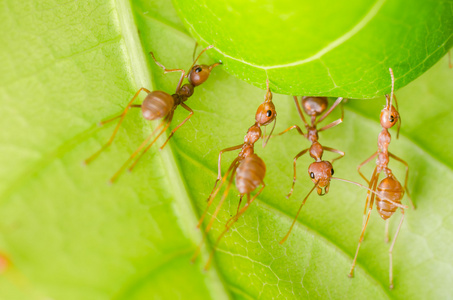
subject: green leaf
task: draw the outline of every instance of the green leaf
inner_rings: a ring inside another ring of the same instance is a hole
[[[396,88],[403,87],[422,74],[443,56],[453,44],[453,2],[428,0],[423,1],[387,0],[366,1],[358,0],[342,1],[330,0],[326,1],[298,0],[237,1],[225,0],[212,1],[198,0],[194,1],[174,0],[175,7],[191,34],[204,45],[214,45],[216,50],[212,55],[216,60],[222,60],[226,71],[245,81],[258,87],[265,88],[265,79],[269,78],[275,92],[291,95],[316,95],[355,98],[373,98],[390,92],[388,68],[395,70]]]
[[[397,92],[403,122],[400,140],[393,139],[390,150],[407,161],[411,168],[409,187],[418,210],[407,210],[404,224],[394,250],[395,290],[388,290],[388,245],[384,244],[384,223],[374,212],[361,249],[355,279],[347,277],[360,233],[365,192],[356,186],[333,182],[329,194],[324,197],[311,195],[289,239],[284,245],[279,245],[311,183],[305,171],[311,159],[303,158],[298,162],[299,177],[293,198],[285,199],[292,180],[292,158],[309,143],[294,133],[272,139],[267,147],[255,149],[267,164],[266,190],[220,243],[210,272],[202,271],[210,253],[205,248],[195,265],[189,261],[203,235],[195,226],[215,179],[218,150],[241,143],[248,127],[253,124],[256,108],[262,101],[265,92],[227,74],[222,67],[216,68],[208,81],[197,89],[187,104],[196,111],[194,117],[176,133],[163,152],[153,147],[131,174],[124,174],[116,184],[109,186],[106,182],[158,123],[144,121],[137,111],[131,110],[111,147],[89,166],[83,168],[80,163],[109,139],[115,125],[97,128],[97,122],[119,114],[140,86],[172,92],[177,82],[177,74],[164,75],[147,54],[151,50],[166,67],[190,67],[194,41],[188,34],[168,1],[136,1],[131,7],[129,1],[25,2],[8,0],[1,5],[0,24],[2,28],[0,56],[2,117],[0,123],[0,252],[8,256],[12,264],[0,277],[0,299],[165,299],[342,298],[390,298],[407,299],[446,298],[451,294],[453,241],[452,202],[453,159],[451,134],[452,104],[452,72],[446,58],[413,83]],[[346,152],[346,157],[335,164],[336,176],[359,181],[355,167],[375,150],[379,127],[378,118],[384,99],[373,101],[350,100],[345,106],[345,121],[339,126],[321,134],[320,142]],[[274,95],[279,118],[276,133],[299,121],[289,96]],[[208,247],[212,244],[237,206],[237,193],[233,187],[208,239]],[[401,182],[404,177],[404,167],[392,161],[391,165]],[[172,128],[186,117],[187,112],[177,109]],[[236,154],[224,154],[222,170],[226,170]],[[391,233],[395,230],[399,217],[398,213],[391,219]],[[378,80],[389,82],[387,74]],[[337,110],[329,120],[339,118]],[[213,62],[204,56],[203,62]]]

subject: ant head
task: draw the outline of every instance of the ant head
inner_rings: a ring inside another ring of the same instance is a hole
[[[184,97],[188,98],[192,96],[194,92],[194,86],[191,84],[185,84],[180,88],[179,93],[180,95]]]
[[[264,126],[269,124],[275,119],[277,114],[275,108],[275,107],[271,100],[270,102],[265,102],[260,105],[257,110],[255,118],[256,122],[261,126]]]
[[[399,118],[399,114],[396,108],[392,105],[391,107],[387,106],[381,111],[380,120],[381,126],[388,129],[392,127],[398,122]]]
[[[269,124],[275,119],[277,115],[274,104],[273,105],[272,98],[272,94],[269,87],[269,80],[266,81],[267,87],[267,92],[265,96],[265,101],[258,107],[255,118],[256,121],[259,126],[264,126]]]
[[[325,97],[303,97],[301,101],[302,106],[306,114],[310,116],[317,116],[319,115],[327,109],[328,103],[327,98]]]
[[[331,177],[333,176],[334,172],[333,168],[331,163],[327,161],[321,161],[319,162],[315,162],[310,165],[308,169],[308,173],[313,182],[317,185],[317,189],[318,195],[323,195],[328,194]],[[324,193],[322,192],[324,188]]]
[[[211,66],[205,65],[194,65],[189,72],[188,79],[189,82],[194,86],[198,86],[205,82],[209,77],[210,73],[212,69]]]

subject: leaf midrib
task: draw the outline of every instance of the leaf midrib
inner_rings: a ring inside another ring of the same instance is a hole
[[[132,11],[131,2],[127,0],[116,0],[118,8],[124,8],[117,10],[120,21],[120,25],[124,34],[124,38],[127,51],[130,55],[130,60],[132,72],[137,83],[142,86],[148,86],[154,88],[155,82],[151,79],[152,75],[148,67],[149,66],[144,54],[145,50],[139,38],[134,16]],[[197,244],[202,238],[201,231],[194,230],[196,227],[197,221],[195,217],[195,208],[188,194],[188,192],[183,182],[180,170],[176,163],[171,145],[168,145],[165,151],[160,152],[160,157],[165,168],[165,172],[168,174],[167,178],[172,178],[173,195],[178,208],[184,208],[185,214],[179,214],[178,218],[186,217],[184,222],[179,222],[179,224],[184,223],[190,226],[179,228],[192,240],[193,244]],[[211,285],[207,287],[213,297],[219,299],[231,298],[225,289],[224,283],[220,276],[221,273],[214,267],[211,272],[215,276],[211,276]],[[222,290],[213,291],[211,286],[222,286]],[[161,141],[166,138],[167,134],[165,132],[160,138]]]

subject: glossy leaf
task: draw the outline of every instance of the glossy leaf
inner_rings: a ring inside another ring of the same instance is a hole
[[[360,232],[365,193],[357,187],[334,181],[326,197],[311,196],[289,240],[283,246],[277,243],[286,232],[302,199],[312,184],[304,171],[311,160],[304,158],[299,161],[299,178],[294,196],[289,200],[284,197],[291,185],[292,157],[308,145],[307,141],[293,133],[272,139],[266,148],[257,147],[257,151],[267,164],[266,187],[263,193],[220,244],[210,272],[203,272],[209,249],[237,205],[237,193],[233,188],[208,238],[208,246],[194,265],[189,261],[203,235],[195,226],[216,177],[217,154],[220,149],[241,143],[248,127],[253,124],[256,108],[262,101],[265,92],[231,76],[219,66],[187,103],[196,112],[191,121],[181,128],[163,152],[154,147],[131,174],[124,174],[116,184],[109,186],[107,180],[157,125],[143,120],[137,111],[131,110],[111,147],[89,166],[82,167],[80,163],[107,141],[115,125],[97,128],[98,121],[117,115],[140,86],[172,92],[177,82],[177,74],[164,75],[147,54],[151,50],[166,67],[190,67],[194,41],[188,34],[168,1],[127,2],[119,1],[35,2],[5,1],[0,10],[0,20],[4,33],[0,38],[1,93],[2,115],[0,122],[0,250],[12,264],[0,276],[0,299],[164,299],[345,298],[395,298],[406,299],[447,298],[451,293],[452,219],[451,186],[453,161],[451,132],[452,106],[452,72],[446,58],[413,83],[397,92],[403,124],[400,139],[391,141],[390,151],[407,160],[411,167],[409,186],[418,210],[407,210],[406,219],[394,251],[395,290],[388,290],[388,246],[383,243],[384,222],[374,212],[360,255],[355,279],[348,279],[347,275]],[[377,119],[384,99],[373,101],[350,100],[345,106],[345,122],[339,126],[321,134],[320,141],[325,145],[345,151],[347,156],[335,164],[336,176],[360,181],[355,167],[375,150],[379,125]],[[276,133],[299,121],[291,97],[276,94],[274,100],[279,113]],[[178,108],[172,128],[182,121],[188,113]],[[391,161],[397,177],[402,180],[405,168]],[[224,155],[223,172],[235,154]],[[393,232],[399,217],[396,213],[390,225]],[[339,118],[337,110],[330,120]],[[213,62],[204,55],[203,62]]]
[[[204,45],[213,44],[217,51],[212,56],[223,61],[225,70],[248,83],[264,88],[265,78],[269,78],[275,91],[290,95],[315,95],[357,98],[373,98],[391,92],[387,76],[389,66],[395,70],[397,89],[404,86],[419,76],[440,59],[453,44],[453,13],[451,1],[437,1],[433,0],[408,2],[403,0],[351,1],[272,0],[262,1],[236,1],[226,0],[212,1],[198,0],[194,1],[174,0],[176,9],[193,36]]]

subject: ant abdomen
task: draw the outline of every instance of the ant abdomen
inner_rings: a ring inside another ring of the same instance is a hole
[[[325,97],[303,97],[302,100],[302,106],[306,114],[312,116],[317,116],[319,115],[327,109],[328,103],[327,98]]]
[[[257,154],[252,154],[244,159],[239,165],[237,169],[236,180],[236,184],[238,191],[242,194],[247,194],[253,191],[263,182],[265,175],[266,171],[266,167],[264,162]]]
[[[148,120],[154,120],[159,119],[167,115],[171,110],[174,106],[175,102],[173,97],[169,94],[165,92],[161,91],[153,91],[147,95],[141,106],[142,112],[143,117]]]
[[[404,190],[398,180],[392,176],[388,176],[382,180],[377,188],[378,193],[383,197],[392,201],[396,203],[400,204],[402,199],[404,195]],[[396,211],[398,207],[392,203],[386,200],[382,200],[379,196],[375,196],[377,197],[376,205],[380,216],[385,220],[392,216],[395,211]]]

